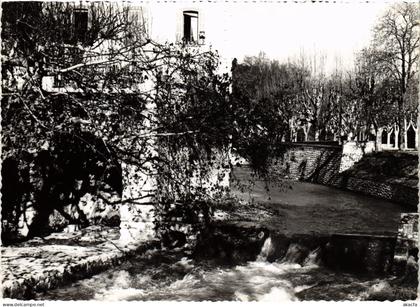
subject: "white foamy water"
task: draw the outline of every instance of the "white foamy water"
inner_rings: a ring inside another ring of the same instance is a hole
[[[150,287],[150,284],[144,284],[144,290],[132,289],[132,284],[136,284],[140,286],[135,280],[138,276],[133,276],[129,277],[128,273],[120,274],[114,279],[114,284],[110,287],[99,290],[100,292],[95,294],[95,299],[104,300],[187,300],[191,301],[204,300],[225,300],[248,301],[291,301],[296,300],[293,285],[281,275],[287,272],[301,267],[296,264],[289,264],[271,263],[259,261],[255,261],[228,269],[217,268],[213,270],[203,270],[198,267],[192,267],[189,265],[192,272],[188,273],[182,278],[161,287]],[[180,266],[177,262],[174,267]],[[121,279],[126,278],[124,282]]]
[[[297,300],[295,295],[296,291],[292,283],[283,275],[300,270],[305,270],[297,263],[272,263],[265,261],[272,248],[272,243],[269,237],[263,245],[261,252],[256,261],[249,262],[244,264],[231,267],[222,267],[200,263],[184,257],[167,265],[162,264],[153,268],[146,266],[145,270],[137,272],[130,272],[137,264],[133,264],[127,268],[100,274],[89,279],[77,282],[70,287],[51,291],[50,295],[56,297],[65,293],[68,300],[72,293],[88,293],[95,288],[89,298],[97,300],[113,301],[118,300],[185,300],[189,301],[212,300],[259,301],[292,301]]]
[[[149,254],[145,257],[126,263],[119,267],[59,289],[49,291],[47,295],[38,298],[57,300],[87,300],[92,299],[105,301],[134,300],[213,301],[227,300],[238,301],[260,301],[277,302],[298,300],[302,293],[306,291],[312,291],[312,295],[316,295],[326,293],[334,298],[355,300],[367,297],[367,292],[372,285],[371,281],[360,281],[349,275],[338,275],[318,267],[319,249],[309,253],[302,265],[290,261],[302,255],[298,245],[291,244],[284,258],[278,262],[271,263],[266,260],[273,248],[271,239],[267,238],[256,260],[235,266],[221,266],[209,261],[195,261],[181,255],[165,255],[163,251],[153,251],[153,255]],[[319,280],[324,280],[323,286],[319,286]],[[347,290],[348,296],[342,296]]]
[[[265,241],[262,248],[260,253],[257,257],[257,261],[263,261],[267,260],[267,258],[272,251],[273,250],[273,246],[271,237],[268,237]]]

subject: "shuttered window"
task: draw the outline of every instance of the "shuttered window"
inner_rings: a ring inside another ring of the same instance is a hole
[[[196,11],[184,11],[183,13],[184,27],[183,36],[183,40],[188,43],[191,43],[198,42],[198,35],[199,31],[198,26],[198,12]]]
[[[86,38],[86,34],[88,26],[88,10],[86,9],[75,9],[73,13],[74,15],[74,23],[75,39],[80,42],[84,42]]]

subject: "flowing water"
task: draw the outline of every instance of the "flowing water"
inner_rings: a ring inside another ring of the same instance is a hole
[[[253,202],[264,205],[264,207],[276,210],[277,214],[265,218],[260,214],[245,217],[254,222],[263,219],[262,225],[272,229],[276,229],[288,234],[304,233],[345,233],[384,234],[395,235],[402,212],[416,212],[418,208],[408,208],[396,203],[376,198],[356,192],[343,190],[328,186],[306,182],[286,180],[274,180],[269,183],[252,177],[249,167],[234,168],[233,174],[236,181],[232,182],[231,187],[234,195],[247,202]],[[240,208],[235,208],[228,220],[244,221],[244,214],[239,214],[235,211],[248,210],[247,206]]]
[[[203,239],[199,248],[201,256],[182,249],[167,250],[163,249],[150,250],[117,267],[91,277],[57,289],[38,294],[37,299],[48,300],[153,300],[180,301],[270,301],[327,300],[404,299],[415,297],[416,288],[401,287],[402,294],[395,295],[394,277],[383,277],[379,278],[360,275],[348,269],[347,273],[336,270],[331,270],[322,264],[320,256],[325,249],[325,245],[317,247],[318,242],[301,246],[297,243],[286,243],[280,257],[276,252],[285,244],[264,235],[260,237],[257,230],[254,234],[230,229],[223,234],[218,233]],[[277,210],[275,214],[256,211],[250,215],[248,221],[257,228],[261,225],[285,233],[332,233],[343,232],[393,234],[400,218],[401,207],[395,204],[353,193],[307,183],[293,183],[293,188],[284,190],[271,189],[272,193],[268,196],[262,183],[257,182],[250,196],[259,202],[267,204],[269,208]],[[350,260],[343,255],[333,254],[329,262],[341,264],[337,267],[352,267],[343,265]],[[350,242],[357,247],[359,243],[351,241],[336,241],[346,247]],[[229,213],[232,220],[241,208],[234,208]],[[238,220],[244,220],[244,215],[238,214]],[[238,196],[248,196],[238,191]],[[369,245],[365,241],[369,249],[376,244]]]
[[[295,252],[297,248],[292,244],[286,254],[281,260],[270,262],[266,260],[272,246],[270,237],[265,240],[263,247],[256,260],[235,265],[224,265],[211,260],[195,260],[183,250],[151,250],[142,255],[124,263],[120,266],[87,279],[81,280],[65,287],[38,294],[37,298],[47,300],[151,300],[196,301],[208,300],[213,301],[227,300],[242,301],[279,301],[310,300],[353,300],[366,299],[376,288],[380,290],[388,286],[387,282],[372,278],[368,279],[348,274],[337,273],[318,266],[318,249],[313,250],[300,264],[295,262],[297,258]]]
[[[396,290],[403,294],[396,295],[395,277],[383,277],[379,278],[360,275],[350,270],[345,273],[338,270],[332,270],[323,265],[320,256],[325,249],[325,245],[317,247],[318,241],[302,247],[297,243],[287,243],[282,250],[281,256],[277,254],[279,245],[282,249],[285,241],[274,240],[270,237],[256,235],[258,231],[251,235],[246,232],[232,230],[203,239],[198,250],[206,257],[181,249],[166,250],[162,249],[150,250],[127,261],[118,267],[63,287],[38,294],[37,299],[48,300],[114,300],[219,301],[223,300],[238,301],[350,300],[381,299],[411,299],[416,296],[416,288],[403,286]],[[284,233],[333,233],[342,232],[395,234],[400,217],[401,207],[396,204],[375,199],[366,196],[308,183],[293,183],[293,187],[281,190],[272,187],[269,196],[262,182],[257,182],[250,193],[237,192],[239,198],[253,197],[257,201],[277,210],[275,215],[260,212],[252,213],[248,220],[254,225],[265,225]],[[342,243],[344,250],[342,254],[332,254],[332,262],[344,265],[349,259],[344,259],[347,246],[353,244],[356,248],[360,244],[351,240],[346,242],[336,241],[338,245]],[[240,208],[234,208],[231,213],[231,220]],[[376,240],[368,249],[379,244]],[[238,220],[244,220],[244,215],[239,215]],[[372,252],[375,257],[378,253]]]

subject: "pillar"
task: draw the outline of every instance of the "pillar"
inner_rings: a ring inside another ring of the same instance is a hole
[[[120,239],[121,243],[128,243],[146,241],[154,239],[155,235],[154,227],[153,200],[153,196],[147,196],[153,194],[155,186],[155,179],[143,173],[137,166],[123,163],[122,165],[123,173],[123,188],[122,203],[120,206]]]
[[[128,164],[123,162],[122,165],[123,184],[122,201],[120,208],[120,243],[126,244],[128,243],[149,241],[156,237],[154,226],[155,217],[154,212],[154,194],[156,190],[156,179],[154,175],[154,168],[152,162],[143,163],[141,168],[133,164]],[[148,154],[152,156],[157,155],[155,148],[154,138],[151,136],[147,143],[149,147]],[[149,133],[153,128],[150,120],[146,119],[143,123],[143,130],[139,134]],[[149,102],[146,106],[145,114],[153,110],[155,106],[153,102]],[[143,84],[144,90],[152,90],[155,85],[151,82]]]
[[[391,142],[391,133],[394,133],[395,136],[395,134],[394,131],[389,131],[389,129],[387,129],[387,147],[390,147],[392,145]]]

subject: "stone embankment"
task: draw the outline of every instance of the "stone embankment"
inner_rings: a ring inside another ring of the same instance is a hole
[[[73,233],[56,233],[43,238],[36,238],[14,246],[2,247],[1,261],[2,265],[2,290],[4,298],[25,299],[32,299],[35,293],[58,287],[67,283],[96,274],[120,263],[136,253],[141,253],[158,245],[157,241],[141,242],[123,242],[119,240],[120,232],[118,228],[93,226]]]
[[[282,153],[274,163],[272,168],[274,172],[284,178],[322,184],[357,192],[403,204],[411,208],[416,208],[418,203],[417,172],[417,155],[412,153],[386,152],[373,153],[370,145],[365,148],[359,147],[352,143],[345,144],[344,146],[306,143],[292,143],[284,146]]]

